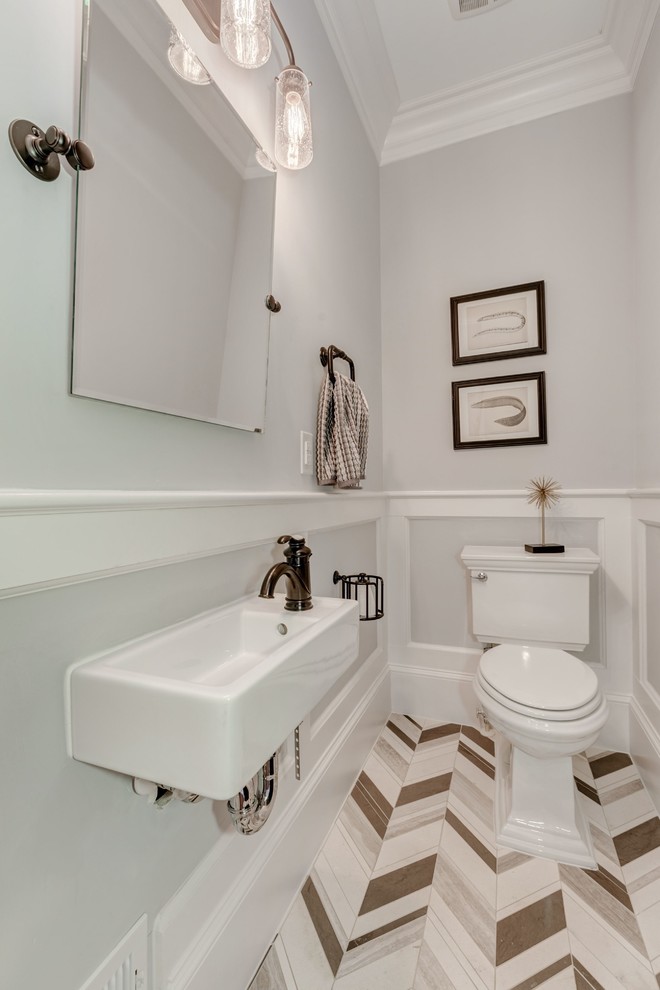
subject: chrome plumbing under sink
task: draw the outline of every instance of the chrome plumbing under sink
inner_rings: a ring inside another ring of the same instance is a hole
[[[72,666],[67,673],[69,713],[69,752],[75,759],[214,799],[230,799],[264,764],[356,658],[358,651],[358,603],[315,596],[313,609],[302,612],[285,611],[283,594],[271,599],[252,596],[133,641],[92,660]]]

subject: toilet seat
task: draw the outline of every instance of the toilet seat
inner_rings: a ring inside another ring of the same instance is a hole
[[[597,676],[584,662],[560,649],[504,644],[486,651],[481,657],[477,672],[477,681],[488,695],[510,710],[530,717],[552,721],[564,721],[578,719],[592,713],[602,701]]]

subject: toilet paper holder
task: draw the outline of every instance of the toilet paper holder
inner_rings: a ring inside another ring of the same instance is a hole
[[[352,599],[358,601],[360,621],[370,621],[382,618],[384,614],[384,588],[382,576],[368,575],[363,572],[351,575],[341,575],[336,569],[333,575],[333,584],[342,583],[342,599]]]

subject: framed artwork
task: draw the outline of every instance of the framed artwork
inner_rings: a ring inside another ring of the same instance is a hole
[[[545,372],[479,379],[452,383],[452,400],[454,449],[462,449],[547,443],[545,391]]]
[[[540,281],[450,298],[453,365],[465,364],[546,353],[545,298],[544,281]]]

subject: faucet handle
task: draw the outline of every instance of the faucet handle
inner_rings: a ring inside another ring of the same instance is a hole
[[[281,544],[290,543],[293,548],[297,548],[305,545],[305,538],[300,535],[283,535],[278,538],[277,543],[281,545]]]
[[[288,544],[288,547],[283,551],[285,557],[292,565],[297,567],[304,566],[303,561],[307,559],[312,555],[312,551],[306,544],[304,536],[298,535],[283,535],[278,538],[277,544]]]

